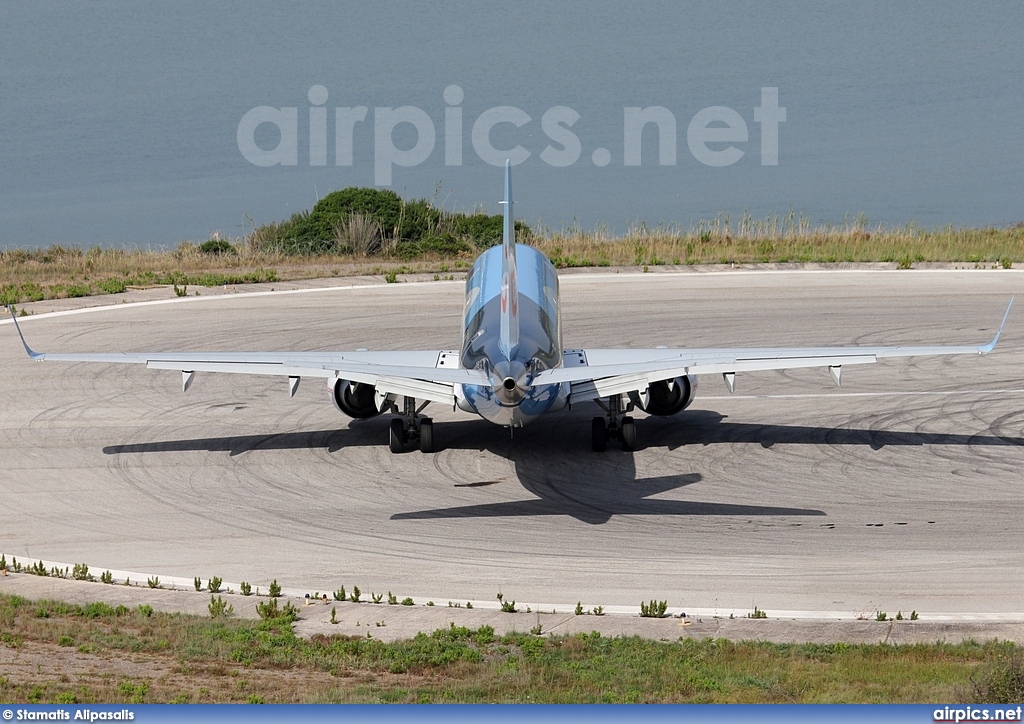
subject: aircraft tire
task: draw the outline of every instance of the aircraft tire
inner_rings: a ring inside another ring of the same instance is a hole
[[[634,421],[632,417],[627,416],[622,418],[620,432],[621,436],[622,448],[625,451],[634,451],[636,448],[636,433]]]
[[[604,452],[606,449],[608,436],[606,423],[604,417],[595,417],[592,421],[592,450],[595,452]]]
[[[401,419],[396,418],[391,421],[390,428],[390,439],[389,443],[390,451],[395,454],[402,453],[405,447],[405,435],[404,424]]]
[[[432,418],[421,418],[420,425],[420,431],[419,448],[422,453],[434,453],[433,430]]]

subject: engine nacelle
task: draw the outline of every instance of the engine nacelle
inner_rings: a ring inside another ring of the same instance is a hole
[[[658,381],[649,385],[646,404],[640,406],[646,413],[657,416],[668,416],[676,414],[690,405],[694,399],[697,386],[697,379],[695,375],[686,375],[688,376],[673,378],[670,385],[668,380]]]
[[[355,419],[367,419],[379,415],[381,411],[377,407],[375,397],[375,386],[367,384],[352,382],[348,380],[339,379],[334,381],[333,387],[331,391],[331,397],[334,404],[341,412]]]

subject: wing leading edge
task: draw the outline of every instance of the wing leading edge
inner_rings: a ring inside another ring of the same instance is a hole
[[[93,362],[144,365],[150,369],[182,371],[184,388],[191,384],[191,375],[197,372],[273,375],[295,378],[308,377],[339,378],[375,386],[381,392],[450,404],[455,403],[455,384],[489,384],[486,374],[479,370],[451,366],[450,358],[457,353],[441,350],[407,351],[321,352],[202,352],[180,353],[48,353],[35,351],[28,344],[12,310],[8,307],[22,343],[29,357],[37,361]]]

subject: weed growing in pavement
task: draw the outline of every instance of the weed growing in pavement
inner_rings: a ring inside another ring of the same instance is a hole
[[[640,602],[640,617],[649,617],[660,618],[665,615],[667,608],[667,600],[657,601],[652,599],[649,603]]]
[[[767,613],[759,608],[755,605],[754,610],[750,613],[747,614],[747,618],[756,619],[763,619],[767,618]]]
[[[147,583],[148,587],[152,589],[156,589],[161,588],[160,581],[159,577],[155,576],[147,578]]]

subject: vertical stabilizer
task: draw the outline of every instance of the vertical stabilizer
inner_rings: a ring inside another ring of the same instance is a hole
[[[511,358],[519,342],[519,326],[518,305],[519,299],[516,266],[516,249],[511,178],[511,165],[508,159],[505,166],[504,218],[503,241],[501,300],[501,313],[499,337],[499,349],[507,360]]]

